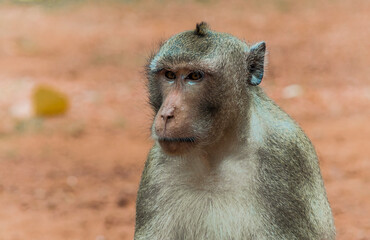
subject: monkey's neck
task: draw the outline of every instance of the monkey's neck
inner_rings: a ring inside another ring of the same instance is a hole
[[[220,139],[216,142],[210,146],[206,147],[202,152],[201,156],[202,160],[207,167],[211,169],[216,168],[221,164],[223,160],[232,158],[235,153],[240,153],[245,147],[247,136],[244,128],[235,128],[234,126],[230,126],[224,130],[224,133]],[[244,122],[241,126],[245,126]],[[239,126],[239,124],[235,124],[235,126]],[[247,118],[246,121],[250,121]]]

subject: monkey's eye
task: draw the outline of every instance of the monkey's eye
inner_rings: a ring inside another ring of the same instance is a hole
[[[194,81],[196,81],[202,79],[204,75],[202,72],[198,71],[193,71],[195,72],[191,72],[187,77],[187,79]]]
[[[170,71],[166,71],[165,73],[165,77],[172,80],[175,79],[176,79],[176,74],[174,72]]]

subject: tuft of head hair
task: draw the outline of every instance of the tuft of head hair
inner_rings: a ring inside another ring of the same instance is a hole
[[[204,36],[206,35],[209,28],[207,23],[206,22],[202,22],[197,24],[196,23],[196,28],[194,32],[196,35],[200,36]]]

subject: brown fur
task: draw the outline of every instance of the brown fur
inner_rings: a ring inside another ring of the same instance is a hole
[[[197,25],[195,30],[177,34],[164,43],[156,54],[150,60],[147,68],[149,96],[155,115],[152,132],[155,143],[149,154],[143,173],[138,193],[135,235],[135,240],[165,240],[182,239],[186,240],[219,239],[247,240],[288,239],[336,239],[332,215],[321,176],[316,153],[310,141],[296,123],[271,100],[267,97],[258,85],[263,77],[265,49],[265,42],[250,46],[228,34],[213,32],[203,23]],[[192,73],[204,73],[199,81],[189,80]]]

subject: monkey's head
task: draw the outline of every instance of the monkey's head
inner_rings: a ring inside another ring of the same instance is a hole
[[[233,127],[241,125],[236,121],[243,121],[240,116],[247,110],[249,90],[259,84],[263,78],[264,68],[265,42],[260,42],[250,47],[244,42],[228,34],[211,31],[205,23],[196,24],[196,30],[188,31],[177,34],[162,44],[158,52],[150,58],[147,68],[149,99],[155,115],[152,131],[153,136],[167,154],[176,155],[182,155],[194,149],[204,148],[220,141],[227,132],[234,131]]]

